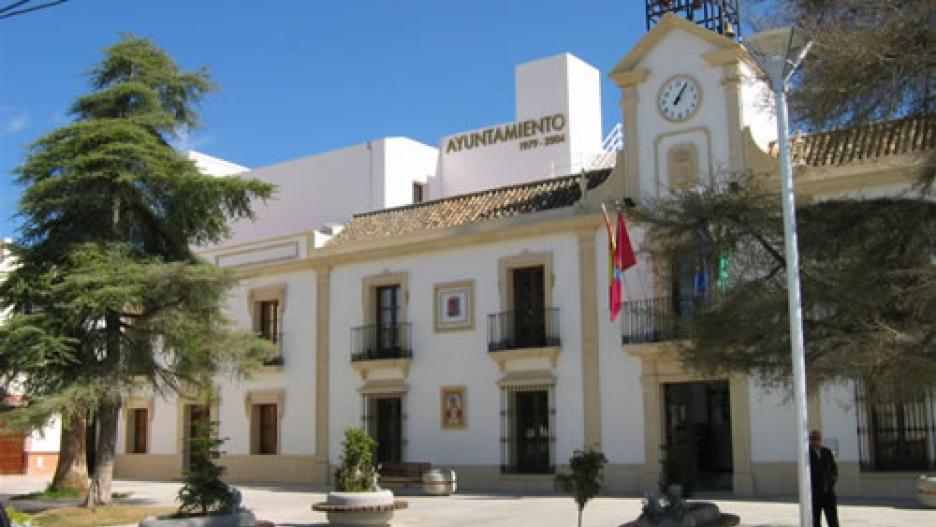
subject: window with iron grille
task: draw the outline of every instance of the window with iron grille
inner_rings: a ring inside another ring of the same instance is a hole
[[[555,398],[553,385],[532,385],[526,386],[505,387],[501,391],[501,473],[509,473],[549,474],[555,472]]]
[[[404,407],[404,398],[402,393],[388,393],[384,394],[368,394],[362,397],[362,425],[371,437],[377,441],[377,450],[375,454],[375,463],[385,466],[401,464],[405,459],[404,450],[406,443],[405,431],[406,427],[406,413]]]
[[[889,398],[887,393],[871,392],[859,383],[856,387],[856,398],[858,414],[858,432],[860,461],[861,469],[867,471],[908,471],[936,469],[936,397],[932,391],[921,395],[918,400],[898,402]]]

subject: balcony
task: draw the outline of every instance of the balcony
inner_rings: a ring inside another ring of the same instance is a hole
[[[559,308],[540,308],[517,311],[507,311],[488,315],[488,327],[489,331],[488,352],[533,348],[558,348],[561,344],[559,330]]]
[[[397,323],[389,325],[373,324],[352,328],[351,333],[352,344],[351,349],[351,361],[355,362],[392,359],[412,359],[411,334],[411,323]]]
[[[278,332],[269,334],[262,331],[256,334],[261,338],[268,340],[276,346],[277,350],[277,355],[263,362],[264,367],[274,370],[282,368],[285,363],[283,355],[283,332]]]
[[[654,343],[683,338],[687,332],[689,319],[702,308],[703,301],[691,299],[680,300],[678,304],[674,306],[673,298],[668,297],[646,299],[624,302],[620,316],[622,327],[622,344],[633,344]]]

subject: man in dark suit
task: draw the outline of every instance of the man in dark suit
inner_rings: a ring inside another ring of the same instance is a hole
[[[813,522],[814,527],[821,527],[821,514],[824,510],[828,527],[839,527],[837,515],[836,495],[834,489],[838,476],[836,463],[831,450],[821,445],[822,439],[821,433],[817,430],[812,430],[809,435],[810,446],[809,450],[811,479]]]

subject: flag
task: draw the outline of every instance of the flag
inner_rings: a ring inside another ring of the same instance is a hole
[[[617,216],[617,238],[616,247],[618,254],[619,268],[622,272],[627,269],[636,265],[636,259],[627,229],[623,213],[618,209]]]
[[[614,227],[609,218],[606,210],[602,207],[606,226],[608,234],[609,276],[609,304],[610,318],[613,323],[620,311],[622,304],[622,283],[618,278],[619,274],[617,271],[616,261],[618,252],[616,247],[617,243],[617,238]]]
[[[615,321],[622,308],[623,272],[636,264],[636,258],[629,238],[623,213],[618,209],[617,214],[617,225],[616,230],[612,225],[606,211],[604,211],[604,219],[608,233],[609,245],[609,308],[611,321]]]

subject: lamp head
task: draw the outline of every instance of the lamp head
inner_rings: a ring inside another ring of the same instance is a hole
[[[805,56],[811,46],[812,42],[804,32],[791,27],[785,27],[760,32],[750,36],[742,42],[743,47],[749,52],[759,66],[775,85],[779,83],[785,84]]]

